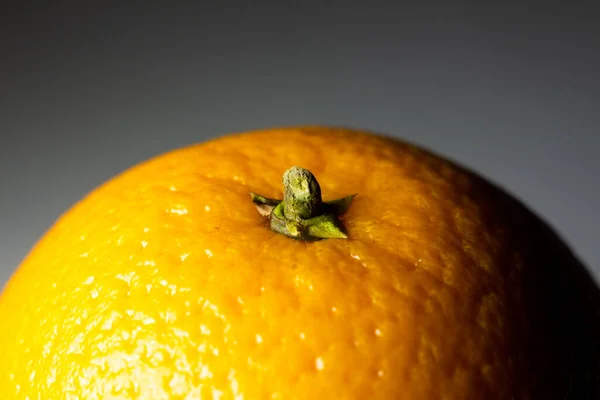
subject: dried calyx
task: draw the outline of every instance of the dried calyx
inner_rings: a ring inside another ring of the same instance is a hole
[[[306,169],[295,166],[287,170],[283,175],[284,193],[283,200],[278,200],[265,197],[255,193],[251,193],[252,200],[260,214],[268,218],[270,227],[273,231],[295,239],[310,241],[331,238],[348,238],[345,229],[338,216],[346,212],[351,204],[355,194],[335,200],[323,202],[321,196],[321,188],[313,174]]]

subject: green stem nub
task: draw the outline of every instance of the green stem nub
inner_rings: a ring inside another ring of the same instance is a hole
[[[345,229],[338,217],[347,211],[355,195],[351,195],[346,197],[330,201],[323,202],[321,196],[321,188],[313,174],[308,170],[295,166],[287,170],[283,175],[284,192],[283,200],[271,199],[251,192],[252,200],[260,214],[268,218],[271,229],[275,232],[300,240],[311,241],[329,238],[348,238]]]

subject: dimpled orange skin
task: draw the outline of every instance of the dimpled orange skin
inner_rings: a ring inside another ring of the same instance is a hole
[[[507,196],[462,168],[408,144],[372,134],[336,128],[305,127],[268,130],[228,136],[167,153],[135,167],[99,187],[65,214],[33,249],[6,286],[0,301],[0,399],[491,399],[563,398],[566,379],[555,336],[551,334],[536,299],[543,295],[529,277],[540,273],[547,259],[534,252],[527,220],[532,218]],[[350,238],[305,243],[271,232],[250,200],[249,192],[282,198],[281,174],[294,164],[311,170],[320,182],[324,200],[359,193],[342,219]]]

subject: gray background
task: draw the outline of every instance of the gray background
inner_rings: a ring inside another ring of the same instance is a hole
[[[372,129],[404,138],[434,150],[474,168],[517,195],[558,229],[596,278],[600,277],[600,251],[596,240],[600,236],[599,185],[596,173],[600,168],[600,112],[600,15],[595,9],[578,2],[509,2],[465,5],[425,2],[404,6],[382,1],[274,1],[250,2],[214,1],[207,5],[178,2],[125,2],[95,1],[38,3],[22,0],[16,8],[1,10],[0,70],[0,284],[4,283],[26,253],[57,217],[90,190],[131,165],[165,151],[226,133],[281,125],[330,124]]]

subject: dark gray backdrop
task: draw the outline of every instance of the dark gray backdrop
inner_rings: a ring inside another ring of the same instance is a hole
[[[391,1],[275,1],[149,2],[130,1],[34,2],[24,0],[0,12],[0,133],[0,286],[31,247],[60,214],[97,185],[131,165],[164,151],[226,133],[281,125],[330,124],[366,128],[392,134],[423,145],[472,167],[510,190],[546,218],[557,228],[596,277],[600,277],[599,159],[600,141],[600,14],[582,2],[505,2],[464,5],[423,1],[404,6]]]

